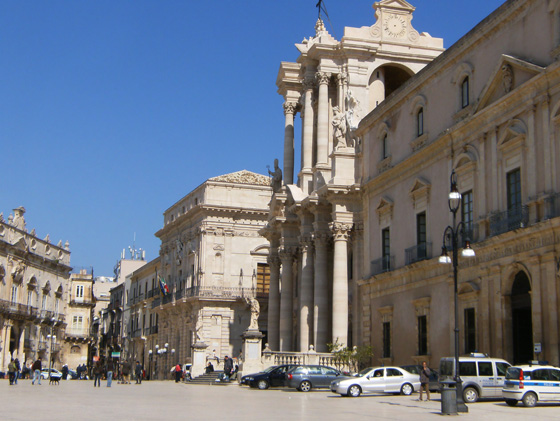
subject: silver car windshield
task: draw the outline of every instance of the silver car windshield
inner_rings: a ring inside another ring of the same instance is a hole
[[[355,375],[358,377],[362,377],[368,374],[374,368],[370,367],[365,369],[364,369],[360,371],[360,372]]]

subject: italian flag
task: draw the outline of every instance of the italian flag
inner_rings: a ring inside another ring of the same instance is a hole
[[[168,287],[165,281],[162,277],[159,277],[160,289],[163,296],[164,296],[170,292]]]

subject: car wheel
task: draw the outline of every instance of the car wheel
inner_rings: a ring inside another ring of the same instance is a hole
[[[302,381],[300,384],[299,389],[300,391],[305,392],[309,392],[312,388],[312,386],[310,382],[308,381]]]
[[[361,393],[361,389],[360,386],[356,385],[353,385],[349,387],[347,394],[351,397],[359,397]]]
[[[402,385],[401,390],[401,394],[404,395],[411,395],[413,391],[414,390],[412,385],[410,383],[406,383]]]
[[[258,389],[263,390],[268,389],[269,385],[267,381],[265,380],[259,380],[257,383],[257,385]]]
[[[505,399],[507,405],[513,407],[517,405],[518,401],[514,399]]]
[[[529,392],[525,394],[523,398],[523,403],[525,407],[533,407],[535,406],[537,402],[537,398],[536,394],[532,392]]]
[[[466,403],[476,403],[479,397],[478,393],[476,389],[472,387],[467,387],[463,392],[463,398]]]

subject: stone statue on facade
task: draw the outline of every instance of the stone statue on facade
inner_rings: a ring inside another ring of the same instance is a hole
[[[347,133],[346,115],[340,111],[339,107],[335,106],[333,109],[333,117],[332,124],[334,128],[335,148],[338,149],[347,147],[346,137]]]
[[[258,330],[258,318],[260,314],[260,305],[257,299],[250,297],[252,298],[245,298],[245,301],[250,308],[251,314],[251,318],[249,328],[249,330]]]
[[[280,168],[279,167],[278,159],[274,159],[274,171],[272,172],[268,169],[269,174],[272,178],[271,181],[271,185],[274,192],[276,192],[280,191],[282,184],[282,172]]]
[[[24,216],[25,212],[25,208],[23,207],[19,207],[15,209],[14,210],[14,215],[13,219],[12,224],[14,227],[23,231],[26,231],[26,224]]]
[[[510,92],[513,88],[513,69],[510,64],[504,64],[501,69],[502,75],[502,82],[504,91],[506,94]]]
[[[23,279],[23,275],[25,270],[25,266],[22,261],[18,261],[12,269],[11,274],[13,282],[21,282]]]

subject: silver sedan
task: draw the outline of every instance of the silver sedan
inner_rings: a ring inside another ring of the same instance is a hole
[[[354,377],[347,377],[338,379],[333,381],[330,388],[333,393],[337,393],[343,396],[357,397],[364,393],[400,393],[404,395],[409,395],[420,388],[420,383],[419,376],[410,373],[397,367],[379,367],[371,368],[371,367],[361,371]]]

